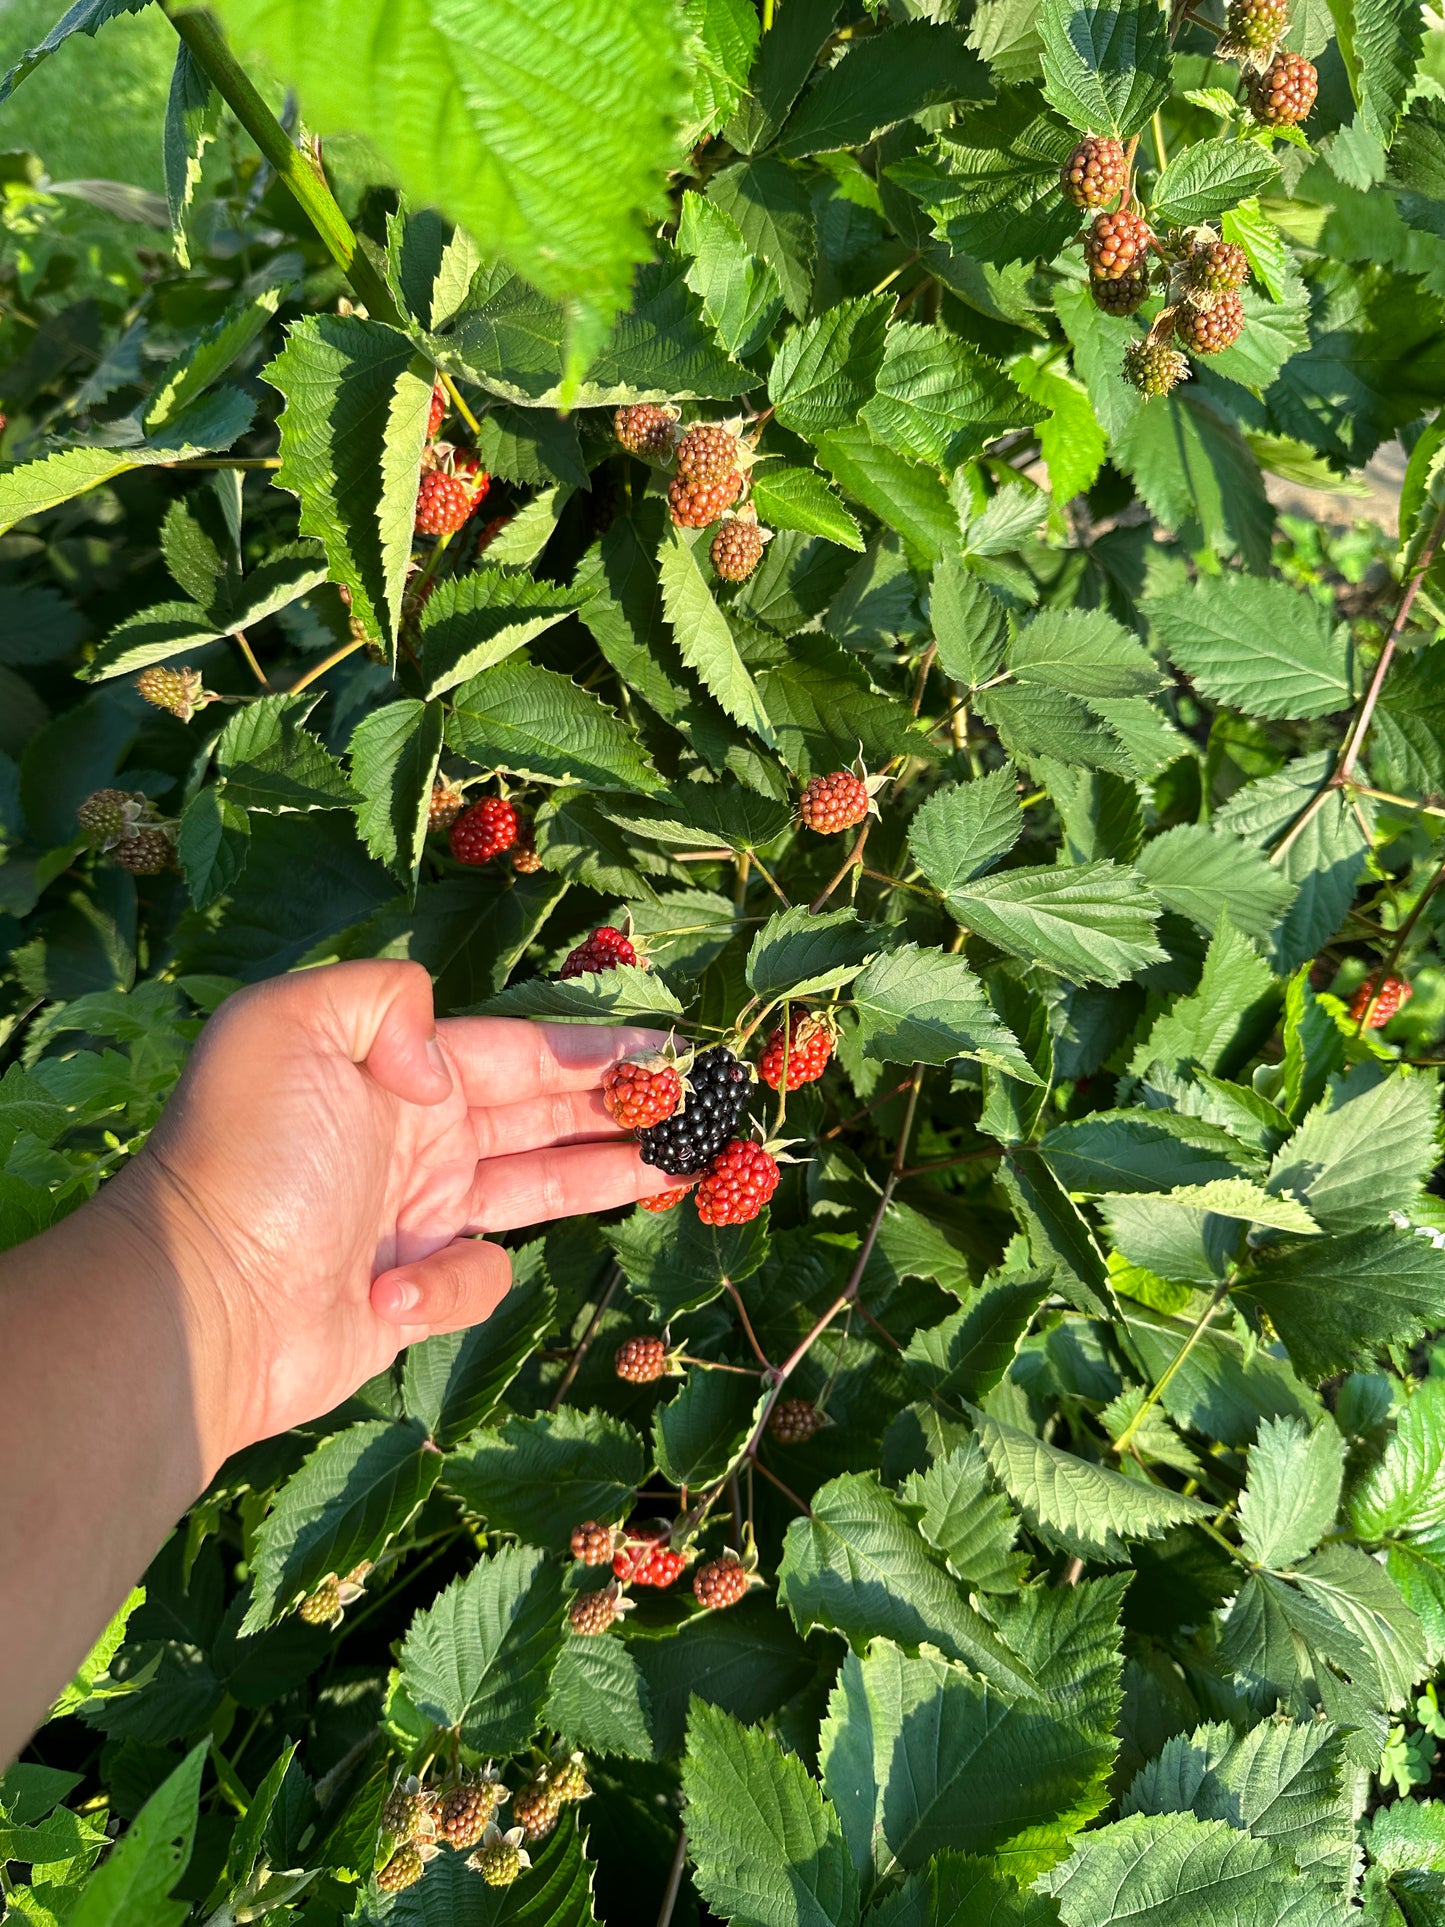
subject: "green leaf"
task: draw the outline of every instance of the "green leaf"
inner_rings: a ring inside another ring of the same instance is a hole
[[[195,1838],[201,1781],[210,1751],[210,1739],[204,1739],[190,1751],[147,1800],[124,1836],[87,1884],[66,1917],[71,1927],[173,1927],[190,1913],[190,1901],[167,1898],[188,1867]]]
[[[874,956],[853,983],[852,999],[860,1024],[865,1054],[891,1062],[945,1064],[964,1056],[979,1060],[1033,1085],[1039,1081],[1011,1034],[997,1018],[978,979],[961,957],[909,943]]]
[[[229,307],[218,320],[200,331],[195,341],[164,370],[145,415],[145,426],[150,433],[174,428],[182,414],[244,353],[272,320],[280,303],[281,289],[271,288]]]
[[[1361,1363],[1367,1367],[1384,1346],[1408,1344],[1445,1320],[1445,1253],[1423,1238],[1391,1229],[1376,1229],[1316,1240],[1280,1257],[1264,1259],[1242,1278],[1237,1289],[1268,1313],[1298,1370],[1314,1380]]]
[[[978,1411],[975,1424],[995,1477],[1019,1508],[1031,1530],[1075,1556],[1124,1563],[1129,1559],[1125,1541],[1159,1538],[1173,1527],[1208,1515],[1209,1507],[1162,1486],[1146,1485],[1075,1455]]]
[[[1212,934],[1226,913],[1234,928],[1251,938],[1265,939],[1278,925],[1295,897],[1295,886],[1261,855],[1233,836],[1196,824],[1180,824],[1147,842],[1136,861],[1136,869],[1166,908],[1188,918]]]
[[[82,1662],[73,1679],[51,1706],[47,1718],[55,1719],[75,1712],[90,1698],[97,1684],[107,1672],[111,1661],[124,1643],[129,1620],[146,1601],[145,1587],[136,1587],[113,1617],[104,1632]],[[15,1852],[4,1855],[8,1859],[40,1858]]]
[[[357,799],[341,767],[303,723],[321,698],[315,690],[295,695],[260,696],[233,712],[216,747],[216,761],[229,802],[244,808],[268,812],[324,810],[352,807]]]
[[[784,994],[794,997],[816,995],[852,981],[878,948],[878,936],[849,909],[815,913],[805,905],[796,905],[771,915],[752,941],[746,967],[747,983],[759,998],[772,999]]]
[[[355,1424],[324,1439],[276,1495],[258,1531],[250,1563],[254,1589],[241,1631],[258,1632],[329,1574],[342,1575],[375,1556],[423,1502],[436,1479],[442,1463],[417,1426],[375,1420]]]
[[[1058,190],[1059,172],[1077,138],[1057,116],[1045,111],[1036,89],[1005,90],[994,105],[958,116],[949,135],[940,139],[928,155],[896,162],[887,173],[921,201],[932,220],[936,236],[954,254],[998,266],[1042,258],[1052,260],[1078,231],[1078,211],[1062,200]]]
[[[788,311],[799,319],[806,313],[810,297],[816,241],[809,195],[800,174],[776,157],[763,157],[723,170],[710,181],[707,197],[731,217],[750,253],[765,262],[776,273]],[[828,0],[806,0],[794,12],[805,19],[815,11],[837,12]]]
[[[412,549],[417,480],[432,387],[432,372],[403,336],[377,322],[349,316],[306,315],[290,327],[286,348],[266,369],[265,378],[285,399],[280,421],[282,463],[274,481],[300,498],[300,532],[321,540],[333,579],[349,589],[353,616],[371,633],[393,648],[399,630],[401,595]]]
[[[811,76],[839,11],[840,0],[797,0],[791,11],[779,9],[770,32],[763,36],[751,79],[750,93],[726,132],[730,143],[745,155],[757,153],[775,138],[796,98]]]
[[[760,1415],[766,1392],[753,1375],[741,1376],[693,1366],[676,1396],[656,1409],[653,1419],[654,1456],[659,1470],[670,1485],[700,1488],[717,1483],[736,1465]]]
[[[912,1473],[902,1488],[905,1504],[917,1509],[919,1527],[927,1540],[942,1554],[958,1577],[973,1590],[994,1594],[1017,1594],[1028,1570],[1028,1556],[1013,1549],[1021,1521],[996,1486],[975,1436],[943,1457],[922,1474]]]
[[[633,1294],[663,1322],[710,1302],[722,1293],[725,1279],[737,1283],[757,1270],[768,1254],[767,1213],[742,1226],[714,1227],[703,1225],[694,1212],[680,1209],[660,1215],[639,1210],[608,1228],[606,1234]]]
[[[1302,1561],[1333,1526],[1338,1509],[1344,1465],[1345,1442],[1335,1425],[1327,1419],[1312,1430],[1299,1419],[1264,1420],[1249,1455],[1247,1487],[1240,1500],[1239,1517],[1245,1550],[1257,1565],[1283,1569]]]
[[[402,1378],[404,1410],[423,1425],[432,1441],[447,1450],[486,1421],[513,1379],[550,1328],[556,1311],[556,1294],[547,1282],[540,1262],[529,1261],[528,1254],[541,1251],[535,1244],[513,1257],[514,1280],[506,1297],[485,1322],[458,1332],[438,1334],[407,1349]]]
[[[1274,774],[1244,785],[1212,819],[1214,828],[1238,834],[1261,850],[1277,840],[1298,820],[1300,824],[1273,867],[1297,888],[1297,895],[1274,934],[1273,955],[1280,970],[1288,970],[1313,957],[1339,927],[1351,903],[1369,845],[1360,823],[1364,802],[1357,807],[1336,790],[1315,801],[1333,766],[1333,755],[1325,752],[1296,759]]]
[[[885,352],[885,335],[891,341],[888,318],[894,304],[890,296],[877,296],[839,304],[826,310],[819,318],[789,332],[775,354],[768,382],[768,396],[779,422],[807,437],[854,423],[873,393]]]
[[[76,0],[37,45],[22,52],[0,81],[0,104],[4,103],[19,84],[75,33],[82,32],[93,38],[107,21],[140,11],[148,0]]]
[[[498,664],[583,605],[586,593],[514,572],[483,565],[464,575],[442,580],[429,598],[421,618],[421,669],[426,694],[433,697]]]
[[[694,37],[688,51],[692,57],[693,119],[683,133],[681,144],[686,148],[717,132],[746,98],[748,77],[760,40],[760,23],[749,0],[688,0],[687,19]]]
[[[1352,688],[1352,659],[1347,630],[1333,631],[1327,611],[1283,582],[1232,572],[1202,577],[1192,589],[1149,603],[1150,617],[1175,663],[1206,696],[1261,718],[1308,718],[1338,711],[1349,704]]]
[[[1058,370],[1019,356],[1009,365],[1009,375],[1025,396],[1049,412],[1038,429],[1042,458],[1048,471],[1050,491],[1061,505],[1090,489],[1104,464],[1108,442],[1084,387]]]
[[[1049,1899],[1024,1894],[989,1862],[946,1851],[910,1876],[903,1886],[889,1893],[869,1914],[870,1927],[955,1927],[955,1923],[976,1920],[992,1927],[1057,1927],[1058,1913]]]
[[[670,526],[659,555],[659,575],[665,613],[684,663],[693,670],[726,713],[771,746],[775,737],[764,701],[737,648],[728,620],[715,602],[699,566],[695,548],[677,528]]]
[[[1279,1151],[1270,1170],[1270,1188],[1300,1196],[1324,1230],[1341,1233],[1365,1230],[1393,1212],[1409,1212],[1436,1160],[1438,1093],[1433,1077],[1403,1070],[1389,1076],[1377,1063],[1363,1062],[1330,1079],[1325,1097],[1305,1118],[1298,1132]],[[1383,1143],[1391,1147],[1388,1160],[1379,1155]]]
[[[812,436],[817,460],[854,499],[902,537],[910,562],[917,568],[931,567],[958,539],[957,522],[943,480],[935,473],[883,446],[873,438],[865,423]]]
[[[1152,695],[1162,686],[1162,679],[1152,659],[1131,631],[1103,611],[1046,610],[1022,626],[1008,649],[1008,666],[1021,681],[1053,687],[1084,699]]]
[[[761,521],[767,526],[802,530],[861,553],[865,546],[858,522],[818,471],[800,467],[761,467],[752,474],[751,499]]]
[[[1057,1289],[1082,1309],[1108,1316],[1112,1305],[1104,1261],[1089,1226],[1036,1149],[1023,1145],[1012,1145],[998,1176],[1026,1233],[1033,1262],[1040,1268],[1052,1265],[1058,1267]]]
[[[1348,1508],[1352,1529],[1364,1539],[1379,1540],[1399,1535],[1427,1538],[1437,1535],[1445,1522],[1445,1486],[1439,1475],[1445,1460],[1445,1379],[1430,1377],[1417,1383],[1397,1412],[1394,1429],[1382,1455],[1350,1493]]]
[[[607,1635],[572,1639],[565,1642],[553,1670],[542,1721],[591,1755],[608,1755],[645,1760],[653,1758],[649,1689],[637,1663],[622,1640]]]
[[[758,673],[758,686],[781,759],[802,778],[848,766],[862,753],[866,763],[877,767],[906,751],[927,756],[930,748],[904,702],[877,692],[859,661],[824,635],[804,633],[793,636]]]
[[[1156,181],[1150,205],[1150,219],[1160,224],[1187,226],[1213,219],[1275,185],[1279,167],[1271,152],[1256,142],[1219,138],[1192,142],[1179,148]]]
[[[188,269],[191,264],[187,233],[187,218],[201,175],[201,159],[219,124],[222,102],[183,41],[178,46],[167,105],[163,136],[163,160],[173,248],[179,265]]]
[[[1259,1162],[1240,1141],[1223,1128],[1200,1119],[1159,1109],[1120,1110],[1100,1111],[1050,1130],[1039,1143],[1042,1155],[1066,1191],[1087,1193],[1168,1192],[1181,1185],[1201,1185],[1259,1170]]]
[[[814,1495],[811,1517],[790,1523],[778,1572],[778,1595],[803,1633],[818,1624],[837,1631],[857,1647],[876,1637],[890,1638],[911,1652],[927,1642],[1009,1692],[1031,1692],[1032,1675],[967,1602],[960,1586],[936,1563],[929,1547],[873,1473],[848,1474],[828,1482]]]
[[[565,1820],[531,1856],[531,1867],[513,1888],[490,1890],[467,1865],[466,1853],[446,1853],[427,1865],[428,1878],[391,1897],[384,1915],[386,1927],[599,1927],[593,1893],[595,1863],[586,1856],[587,1833],[582,1825]],[[383,1918],[362,1901],[369,1922]],[[370,1848],[375,1832],[375,1825],[368,1828],[364,1851]]]
[[[1238,1067],[1273,1026],[1278,1006],[1272,974],[1247,938],[1235,931],[1227,916],[1221,917],[1207,951],[1198,989],[1159,1017],[1131,1060],[1131,1069],[1144,1074],[1156,1061],[1178,1070],[1194,1063],[1207,1072],[1225,1076]]]
[[[1001,768],[966,784],[950,784],[934,792],[916,812],[909,826],[909,847],[924,876],[945,896],[993,867],[1016,843],[1023,827],[1015,769],[1007,762]]]
[[[916,1329],[903,1354],[907,1373],[929,1394],[955,1403],[979,1401],[1007,1373],[1020,1341],[1052,1284],[1047,1272],[1004,1274],[969,1293],[963,1305],[936,1327]]]
[[[949,907],[969,928],[1006,951],[1080,983],[1116,984],[1166,955],[1153,936],[1158,904],[1151,892],[1126,869],[1106,860],[1080,866],[1010,870],[957,887],[948,894]]]
[[[499,1428],[486,1429],[467,1440],[446,1462],[445,1485],[495,1530],[513,1532],[525,1541],[563,1549],[579,1519],[613,1520],[625,1516],[647,1467],[641,1440],[631,1428],[600,1412],[579,1412],[565,1405],[559,1412],[507,1418]]]
[[[683,1774],[689,1846],[699,1891],[710,1907],[728,1919],[777,1927],[854,1927],[859,1915],[858,1883],[835,1812],[796,1754],[785,1754],[774,1738],[744,1726],[699,1700],[692,1701]]]
[[[177,841],[177,852],[193,907],[200,910],[226,893],[245,866],[250,830],[249,820],[244,810],[226,798],[219,786],[212,785],[202,788],[185,808]]]
[[[1353,53],[1359,69],[1357,94],[1362,124],[1380,143],[1388,143],[1395,132],[1404,104],[1412,90],[1424,40],[1422,19],[1400,0],[1353,0]]]
[[[450,747],[483,768],[501,768],[514,775],[559,783],[578,782],[601,788],[646,792],[659,787],[659,780],[636,735],[610,707],[568,677],[523,661],[508,661],[472,677],[455,692],[446,731]]]
[[[535,978],[512,984],[464,1014],[541,1017],[553,1020],[612,1024],[632,1017],[670,1020],[682,1017],[682,1004],[658,973],[639,965],[623,965],[601,973],[586,973],[571,979]]]
[[[423,1716],[439,1725],[459,1728],[463,1744],[482,1754],[508,1753],[530,1742],[546,1694],[549,1674],[564,1637],[562,1572],[558,1562],[532,1547],[512,1546],[479,1559],[467,1576],[453,1580],[430,1607],[413,1618],[400,1651],[401,1688]]]
[[[414,880],[418,872],[427,831],[431,792],[442,744],[444,718],[440,704],[403,700],[372,712],[355,728],[349,748],[352,780],[362,800],[358,808],[358,830],[370,853],[407,884]]]
[[[990,678],[1003,662],[1007,636],[1005,610],[987,587],[966,566],[958,554],[945,552],[933,575],[929,615],[937,645],[939,663],[949,677],[971,688]]]
[[[1300,1878],[1289,1856],[1219,1820],[1201,1820],[1188,1813],[1135,1815],[1080,1837],[1070,1858],[1039,1883],[1056,1900],[1064,1927],[1179,1927],[1274,1927],[1287,1919],[1300,1892]]]
[[[1167,23],[1147,0],[1045,0],[1037,26],[1043,42],[1044,89],[1049,101],[1080,130],[1107,134],[1122,140],[1137,132],[1168,96],[1171,59]]]
[[[898,323],[888,329],[886,351],[876,377],[876,393],[861,411],[873,438],[902,456],[950,471],[1002,433],[1036,423],[1041,412],[1022,396],[1000,366],[951,334],[910,323]],[[822,421],[818,427],[842,425]]]
[[[988,74],[960,28],[915,18],[885,32],[856,40],[838,61],[821,74],[792,115],[775,150],[788,158],[866,144],[886,129],[925,110],[957,100],[986,98],[991,91]]]

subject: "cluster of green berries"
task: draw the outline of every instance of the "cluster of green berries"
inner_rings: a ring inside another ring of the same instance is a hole
[[[1312,63],[1301,55],[1281,49],[1280,44],[1289,27],[1289,0],[1228,0],[1224,31],[1215,48],[1220,57],[1237,61],[1243,70],[1248,108],[1257,125],[1274,128],[1300,125],[1309,117],[1318,94],[1318,73]]]
[[[110,855],[119,866],[136,876],[153,876],[174,867],[176,825],[160,817],[151,802],[141,793],[108,788],[91,793],[77,809],[77,825],[84,840],[92,850]]]
[[[551,1760],[513,1795],[490,1762],[481,1774],[457,1776],[438,1788],[424,1787],[414,1775],[399,1781],[383,1803],[380,1816],[381,1847],[387,1856],[375,1879],[381,1893],[392,1895],[414,1885],[443,1848],[469,1855],[466,1865],[492,1887],[507,1887],[531,1864],[525,1843],[542,1841],[554,1830],[563,1805],[585,1799],[591,1793],[581,1753]],[[505,1832],[496,1822],[498,1809],[511,1798],[515,1824]]]

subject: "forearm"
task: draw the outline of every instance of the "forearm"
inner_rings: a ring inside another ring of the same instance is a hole
[[[0,1410],[0,1767],[23,1745],[176,1522],[211,1477],[224,1443],[206,1416],[216,1402],[217,1349],[197,1323],[193,1256],[148,1182],[137,1174],[26,1245],[0,1256],[0,1356],[5,1366]]]

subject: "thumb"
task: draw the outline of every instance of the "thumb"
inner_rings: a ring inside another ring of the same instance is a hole
[[[389,1323],[433,1334],[458,1330],[486,1321],[506,1294],[511,1284],[510,1256],[499,1246],[480,1239],[460,1238],[422,1259],[380,1274],[371,1287],[371,1304],[377,1315]]]

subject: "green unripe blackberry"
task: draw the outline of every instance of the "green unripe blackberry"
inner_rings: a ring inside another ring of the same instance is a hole
[[[175,847],[169,834],[159,827],[142,827],[114,847],[111,853],[118,864],[133,875],[145,876],[159,874],[173,866]]]
[[[1129,343],[1125,350],[1122,371],[1125,379],[1149,399],[1167,394],[1182,380],[1187,379],[1189,371],[1186,357],[1167,342],[1146,338]]]
[[[1225,31],[1216,48],[1219,56],[1263,65],[1269,60],[1288,26],[1289,13],[1288,0],[1231,0],[1226,10]]]
[[[1092,298],[1101,310],[1118,318],[1134,314],[1147,298],[1150,290],[1150,273],[1146,260],[1138,260],[1122,275],[1113,279],[1093,279],[1090,283]]]
[[[415,1844],[407,1843],[396,1851],[376,1876],[377,1887],[382,1893],[393,1894],[408,1888],[421,1879],[425,1871],[425,1863]]]

